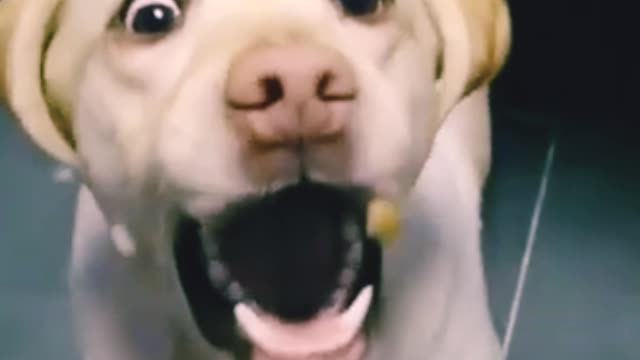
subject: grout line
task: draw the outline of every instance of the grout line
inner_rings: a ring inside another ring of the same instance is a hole
[[[503,350],[504,358],[507,359],[509,352],[511,342],[515,328],[528,271],[537,234],[542,210],[546,197],[548,185],[555,156],[556,143],[553,139],[547,150],[544,168],[541,178],[540,184],[527,236],[526,245],[521,264],[513,300],[509,315],[508,322],[503,342]]]

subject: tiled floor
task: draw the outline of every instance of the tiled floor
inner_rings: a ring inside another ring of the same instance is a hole
[[[497,326],[503,337],[509,360],[565,359],[622,360],[640,358],[640,201],[640,144],[634,139],[635,129],[606,129],[590,127],[550,128],[528,114],[496,113],[494,172],[486,190],[484,247],[491,302]]]
[[[511,359],[602,359],[623,360],[640,358],[640,220],[640,145],[631,134],[615,131],[559,131],[554,164],[539,226],[511,350]]]
[[[508,111],[496,112],[494,170],[486,190],[484,248],[491,304],[498,329],[503,337],[508,337],[509,360],[549,359],[618,360],[640,359],[640,251],[640,144],[634,145],[629,131],[551,130],[535,121],[535,117]],[[54,184],[51,179],[53,166],[16,134],[14,127],[0,114],[0,237],[0,360],[32,360],[44,358],[59,360],[75,360],[65,282],[74,186],[65,184]]]
[[[33,360],[45,358],[55,360],[75,360],[70,321],[69,303],[66,288],[66,269],[69,255],[72,212],[75,190],[71,184],[53,184],[52,175],[54,165],[48,161],[15,131],[15,125],[7,121],[6,116],[0,113],[0,192],[0,360]]]

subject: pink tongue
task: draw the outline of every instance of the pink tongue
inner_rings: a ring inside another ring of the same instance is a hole
[[[361,331],[355,328],[353,332],[341,325],[338,314],[327,314],[301,324],[281,324],[276,320],[263,318],[264,321],[269,321],[279,335],[267,340],[253,340],[254,348],[253,360],[358,360],[362,358],[365,346],[365,338]]]
[[[372,299],[373,291],[372,286],[368,286],[363,289],[349,307],[340,314],[338,305],[321,313],[315,318],[303,323],[285,323],[267,314],[257,312],[250,306],[241,303],[235,306],[235,314],[240,327],[254,346],[254,353],[253,360],[312,360],[316,359],[337,360],[357,360],[363,357],[365,342],[361,328]]]
[[[342,348],[331,352],[306,356],[302,358],[300,357],[292,357],[273,355],[256,346],[254,348],[251,360],[361,360],[364,358],[366,346],[366,341],[364,335],[358,334],[354,340]]]

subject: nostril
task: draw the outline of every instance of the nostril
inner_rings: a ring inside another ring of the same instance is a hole
[[[269,76],[261,79],[261,85],[264,91],[265,97],[264,103],[267,107],[281,100],[284,96],[284,88],[281,80],[276,76]]]
[[[355,90],[342,84],[334,73],[330,71],[324,71],[321,75],[318,81],[316,91],[316,95],[320,100],[328,102],[337,101],[351,101],[355,99],[356,95]]]
[[[243,102],[231,99],[229,101],[229,106],[237,110],[263,110],[278,102],[284,98],[284,87],[280,78],[276,75],[264,76],[259,81],[259,86],[262,91],[263,99],[256,102]]]

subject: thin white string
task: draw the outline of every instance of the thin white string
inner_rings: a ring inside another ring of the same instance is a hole
[[[503,349],[504,359],[508,358],[509,351],[519,312],[522,297],[534,246],[536,240],[541,214],[546,197],[548,185],[555,157],[555,152],[556,144],[554,139],[547,150],[545,164],[532,216],[529,227],[524,254],[521,263],[515,291],[513,300],[509,315],[508,322],[503,342]]]

